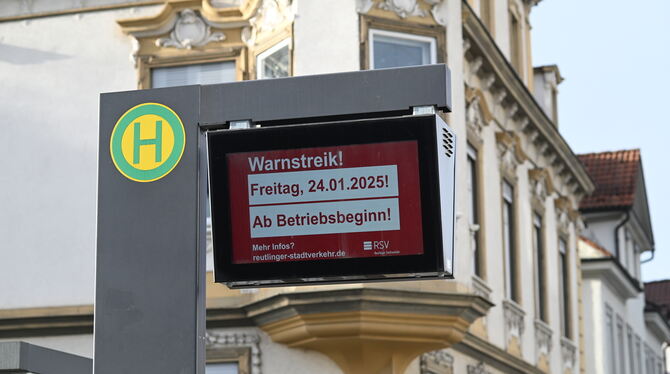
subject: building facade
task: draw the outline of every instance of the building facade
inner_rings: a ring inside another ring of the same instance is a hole
[[[586,363],[588,373],[634,373],[657,374],[665,373],[663,347],[670,339],[670,328],[667,312],[654,306],[646,292],[646,287],[641,280],[641,257],[651,258],[655,249],[641,159],[639,149],[588,154],[579,156],[597,185],[596,191],[581,202],[580,209],[587,226],[579,245],[579,249],[582,265],[586,355],[594,358]],[[654,292],[653,296],[663,295],[663,292]]]
[[[0,3],[0,95],[4,132],[0,160],[26,160],[3,163],[0,227],[2,259],[0,263],[0,340],[21,340],[91,357],[95,251],[98,94],[103,92],[237,81],[446,62],[452,73],[453,112],[443,116],[458,135],[455,280],[357,284],[236,290],[210,283],[207,290],[208,372],[215,373],[570,373],[589,372],[582,315],[581,266],[576,246],[583,223],[577,209],[582,198],[592,192],[595,185],[558,131],[557,96],[561,76],[556,66],[532,67],[529,15],[537,0],[195,0],[149,1],[95,0],[69,2],[7,0]]]

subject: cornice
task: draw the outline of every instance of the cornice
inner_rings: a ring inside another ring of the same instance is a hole
[[[448,312],[464,320],[473,320],[486,313],[493,304],[480,296],[456,293],[449,294],[363,288],[350,289],[282,294],[230,308],[208,308],[207,315],[207,328],[217,328],[251,326],[269,323],[287,317],[302,314],[344,311],[366,310],[370,311],[427,314]],[[93,333],[93,305],[82,306],[31,308],[0,310],[0,338],[9,338],[31,336],[43,336],[89,334]]]
[[[486,340],[468,332],[464,337],[463,341],[453,346],[453,349],[461,353],[466,354],[476,359],[481,360],[486,362],[488,366],[493,367],[505,373],[532,374],[543,374],[542,370],[528,362],[518,357],[511,354]]]
[[[212,7],[208,0],[172,0],[165,3],[165,5],[158,14],[146,17],[140,17],[117,20],[124,33],[139,36],[146,34],[159,34],[171,28],[176,16],[179,11],[187,9],[196,9],[202,12],[202,16],[210,23],[220,28],[231,27],[238,27],[249,24],[249,20],[255,13],[261,2],[260,0],[250,0],[244,1],[240,7],[224,8],[218,8]]]
[[[650,330],[654,333],[658,339],[664,342],[670,342],[670,322],[666,320],[658,310],[654,310],[645,308],[644,315],[644,319],[645,323]]]
[[[612,291],[616,293],[625,300],[636,296],[643,291],[638,282],[632,278],[619,262],[613,257],[606,257],[602,258],[585,258],[581,259],[581,267],[583,278],[597,279],[601,279],[608,283],[612,289]]]
[[[466,58],[469,53],[473,60],[481,56],[487,70],[493,75],[490,86],[493,91],[502,91],[502,101],[511,102],[510,106],[514,109],[511,114],[515,118],[525,117],[523,132],[535,132],[534,139],[546,142],[548,146],[545,152],[555,152],[554,164],[564,164],[568,172],[568,184],[574,183],[574,193],[589,194],[594,190],[595,186],[587,172],[558,131],[523,83],[478,18],[465,0],[463,0],[463,30],[466,47]]]
[[[93,305],[81,306],[11,309],[0,310],[0,338],[7,338],[37,336],[66,335],[81,334],[90,334],[93,330]]]

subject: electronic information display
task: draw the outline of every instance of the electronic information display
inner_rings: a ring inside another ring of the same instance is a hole
[[[232,263],[245,263],[335,259],[383,256],[414,255],[423,253],[417,146],[417,141],[405,141],[367,144],[228,154],[227,158],[230,190],[231,214],[238,218],[232,222]]]
[[[208,134],[210,182],[215,268],[215,280],[233,287],[352,281],[451,276],[453,228],[444,236],[443,224],[453,226],[453,159],[454,136],[437,116],[410,116],[386,119],[270,127],[257,129],[217,131]],[[440,180],[448,188],[441,190]]]

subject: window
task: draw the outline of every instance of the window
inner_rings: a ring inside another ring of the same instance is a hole
[[[510,37],[510,60],[515,70],[519,73],[523,72],[522,71],[521,42],[521,37],[520,24],[518,18],[514,14],[510,12],[509,39]]]
[[[494,35],[494,3],[495,0],[480,0],[480,18],[486,27],[489,32],[489,34]]]
[[[635,349],[636,364],[637,371],[634,372],[636,373],[643,373],[643,360],[641,346],[641,341],[640,336],[636,334],[635,337]]]
[[[369,33],[369,43],[371,47],[370,56],[370,67],[374,69],[398,67],[429,64],[433,64],[437,62],[436,53],[436,42],[435,38],[410,34],[381,30],[372,29]]]
[[[236,69],[234,61],[226,61],[211,63],[185,65],[165,67],[156,67],[151,69],[151,82],[152,88],[157,88],[198,84],[212,84],[230,82],[236,81]]]
[[[625,357],[626,353],[624,336],[623,321],[621,317],[617,314],[616,326],[616,330],[617,334],[616,339],[617,352],[619,363],[618,361],[619,373],[625,373]]]
[[[616,353],[615,348],[614,327],[613,314],[611,307],[606,304],[605,324],[606,342],[607,346],[606,351],[606,361],[609,368],[608,373],[618,374],[617,365],[615,362]]]
[[[640,277],[640,273],[639,275],[640,269],[639,259],[640,253],[640,249],[637,243],[634,243],[633,248],[632,258],[631,265],[633,268],[633,272],[635,279],[639,279]]]
[[[547,320],[545,304],[546,304],[545,269],[545,259],[543,245],[543,236],[542,217],[537,213],[533,213],[533,244],[535,253],[536,263],[535,276],[536,280],[535,285],[535,306],[536,318],[546,322]]]
[[[559,275],[560,279],[559,283],[560,289],[560,295],[561,328],[563,336],[567,338],[571,338],[570,302],[569,281],[569,271],[568,273],[569,266],[567,252],[567,243],[563,238],[559,238]]]
[[[505,261],[506,289],[506,296],[510,299],[518,303],[520,301],[517,288],[517,278],[515,240],[514,205],[514,191],[512,186],[507,182],[503,180],[502,192],[503,202],[502,206],[503,220],[503,241]]]
[[[207,364],[206,367],[205,374],[238,374],[239,372],[238,363],[214,363],[212,364]]]
[[[258,55],[256,60],[257,68],[257,78],[262,79],[286,77],[290,76],[290,43],[290,39],[286,39]]]
[[[630,325],[628,325],[627,328],[627,343],[628,347],[629,369],[631,374],[635,373],[636,366],[635,365],[635,355],[634,348],[633,333],[632,329]]]
[[[471,238],[471,248],[473,257],[473,270],[475,275],[482,277],[482,272],[480,246],[480,236],[479,216],[478,211],[479,207],[478,200],[478,186],[477,173],[478,169],[477,164],[477,150],[468,143],[467,162],[467,177],[468,211],[469,227]]]

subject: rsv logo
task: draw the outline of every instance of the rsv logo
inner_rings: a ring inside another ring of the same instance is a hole
[[[364,241],[363,244],[363,249],[366,250],[384,250],[389,249],[390,243],[390,241]]]
[[[136,182],[149,182],[157,180],[170,173],[179,162],[185,147],[185,133],[183,125],[178,115],[167,106],[156,103],[144,103],[136,106],[127,111],[117,122],[112,132],[110,143],[110,153],[113,161],[118,170],[126,177]]]

